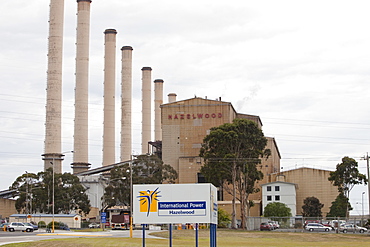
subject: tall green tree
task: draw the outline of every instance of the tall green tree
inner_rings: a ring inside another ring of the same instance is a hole
[[[29,213],[52,213],[52,204],[53,200],[52,196],[53,184],[53,169],[49,168],[46,172],[40,172],[37,174],[26,173],[17,178],[12,184],[11,189],[16,189],[19,196],[16,202],[16,209],[18,212]],[[86,189],[81,184],[77,176],[75,176],[69,173],[60,174],[56,173],[54,176],[54,214],[63,213],[69,213],[73,210],[78,212],[87,214],[90,210],[90,201],[85,193]]]
[[[305,217],[322,217],[322,212],[321,210],[324,206],[324,204],[320,203],[319,199],[315,197],[311,196],[313,197],[309,197],[305,198],[303,203],[302,210],[303,208],[302,216]]]
[[[203,174],[207,181],[212,183],[232,195],[232,228],[236,228],[236,200],[240,200],[241,206],[242,227],[246,228],[246,218],[248,210],[248,200],[249,194],[256,192],[258,190],[255,186],[255,181],[263,179],[263,174],[257,167],[261,162],[261,158],[269,156],[271,151],[265,148],[267,144],[267,140],[264,136],[262,131],[255,122],[245,119],[234,119],[232,123],[227,123],[217,127],[211,128],[210,132],[204,139],[200,152],[200,156],[204,158],[204,164],[201,169],[201,173]]]
[[[330,172],[330,176],[329,176],[328,180],[332,182],[334,186],[338,186],[338,192],[342,194],[349,199],[350,193],[354,186],[363,183],[367,184],[368,180],[365,175],[360,173],[358,169],[358,163],[352,158],[346,157],[342,158],[342,163],[336,165],[336,171]],[[349,209],[347,206],[346,216],[348,215]]]
[[[161,184],[165,182],[168,183],[174,183],[178,176],[176,170],[174,170],[172,166],[165,164],[155,155],[140,155],[133,161],[132,168],[132,180],[133,184]],[[110,171],[110,176],[109,185],[105,188],[105,192],[103,196],[103,208],[107,208],[112,206],[119,205],[130,206],[131,184],[131,168],[129,162],[122,165],[117,167],[116,167]]]
[[[354,208],[352,208],[348,198],[342,193],[339,193],[335,200],[336,201],[333,201],[329,211],[327,214],[327,217],[339,217],[344,218],[348,217],[348,211],[352,210]]]

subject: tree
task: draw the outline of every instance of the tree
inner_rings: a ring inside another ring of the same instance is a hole
[[[18,195],[18,197],[15,203],[15,207],[18,212],[23,212],[27,214],[32,213],[34,205],[32,204],[34,203],[32,199],[32,193],[36,188],[35,186],[38,182],[38,175],[33,173],[27,173],[26,171],[26,173],[20,176],[15,180],[10,188],[11,189],[16,189],[16,192],[13,192],[14,196]]]
[[[26,173],[17,178],[12,184],[11,189],[16,189],[19,196],[16,202],[16,209],[18,212],[29,213],[34,213],[38,212],[43,213],[52,213],[52,203],[53,173],[53,169],[49,168],[46,172],[40,172],[37,174]],[[78,212],[87,214],[90,210],[90,203],[86,194],[85,193],[86,189],[81,184],[77,176],[67,173],[62,174],[56,173],[54,176],[54,214],[63,213],[70,213],[71,210],[77,210]]]
[[[204,158],[204,164],[201,168],[201,172],[208,182],[210,182],[232,195],[232,228],[236,228],[236,200],[240,200],[241,206],[242,227],[246,228],[246,217],[248,210],[248,195],[259,190],[255,186],[255,181],[263,179],[263,174],[257,167],[261,162],[261,158],[268,157],[271,151],[265,148],[267,144],[267,140],[264,136],[262,131],[255,122],[245,119],[234,119],[232,123],[227,123],[217,127],[211,128],[210,132],[204,139],[200,152],[200,156]]]
[[[231,221],[230,216],[226,211],[221,208],[218,208],[218,215],[217,213],[218,219],[218,227],[221,228],[226,228]]]
[[[278,202],[274,202],[266,205],[266,206],[264,209],[264,217],[290,217],[291,215],[291,210],[286,204]]]
[[[132,168],[132,180],[133,184],[161,184],[165,182],[170,183],[174,183],[178,176],[176,170],[174,170],[172,166],[165,164],[156,155],[140,155],[133,161]],[[105,192],[103,196],[103,208],[107,208],[112,206],[119,205],[130,206],[131,185],[130,180],[130,164],[128,163],[123,164],[123,165],[116,167],[110,171],[110,178],[109,185],[105,188]]]
[[[335,201],[332,202],[332,206],[330,207],[330,211],[328,212],[327,217],[339,217],[344,218],[348,216],[348,211],[352,210],[354,208],[352,208],[348,198],[342,193],[339,193],[335,200]]]
[[[343,194],[345,197],[349,198],[350,193],[355,185],[364,183],[367,184],[368,180],[366,179],[366,175],[362,174],[358,171],[358,163],[354,159],[347,157],[342,158],[342,163],[336,165],[336,171],[330,173],[328,180],[332,182],[334,186],[338,186],[338,192]],[[348,215],[349,208],[347,208],[346,215]]]
[[[304,199],[304,203],[302,207],[303,210],[302,215],[304,217],[322,217],[322,212],[321,210],[324,206],[324,204],[320,203],[319,199],[315,197],[311,196],[313,197],[308,197]]]

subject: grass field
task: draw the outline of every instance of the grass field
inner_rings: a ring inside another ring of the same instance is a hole
[[[302,233],[265,232],[233,230],[217,230],[217,246],[222,247],[235,246],[239,247],[244,246],[258,246],[289,247],[305,246],[320,247],[324,246],[327,247],[331,246],[340,247],[359,247],[370,246],[370,234],[339,234],[317,233],[310,233],[306,232]],[[142,239],[118,238],[98,238],[76,238],[64,239],[48,240],[24,243],[4,245],[4,246],[29,247],[74,247],[97,246],[120,246],[131,247],[142,246]],[[195,239],[194,230],[183,230],[179,231],[173,231],[173,246],[195,246]],[[146,238],[146,247],[156,247],[169,246],[169,239],[152,239]],[[201,230],[199,233],[199,246],[209,246],[209,230]],[[169,237],[167,232],[154,233],[156,236],[165,238]]]

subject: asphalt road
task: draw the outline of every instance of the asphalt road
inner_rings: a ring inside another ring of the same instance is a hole
[[[47,233],[43,230],[39,231],[29,232],[14,231],[16,232],[8,232],[0,231],[0,245],[3,245],[11,243],[27,242],[43,240],[50,239],[64,238],[68,238],[79,237],[77,238],[86,237],[129,237],[130,232],[125,230],[123,231],[114,231],[110,230],[102,232],[77,232],[69,231],[57,230],[53,233]],[[142,230],[133,230],[133,238],[142,238]],[[154,231],[145,230],[146,238],[156,238],[148,234]]]

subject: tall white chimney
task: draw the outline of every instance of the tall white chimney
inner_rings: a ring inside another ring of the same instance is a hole
[[[121,48],[122,54],[122,59],[121,82],[121,142],[121,151],[120,162],[124,161],[131,160],[132,146],[132,85],[132,52],[133,48],[130,46],[124,46]]]
[[[44,161],[44,171],[53,165],[55,173],[62,173],[62,161],[64,156],[61,152],[61,130],[62,100],[62,67],[63,45],[64,4],[64,0],[51,0],[50,3],[49,29],[48,52],[47,86],[46,107],[45,138],[43,159]]]
[[[163,140],[162,139],[161,119],[161,109],[160,107],[163,103],[163,85],[164,81],[161,79],[158,79],[154,80],[154,117],[155,117],[154,121],[155,125],[154,123],[155,132],[154,130],[155,137],[155,141]]]
[[[74,174],[75,173],[88,170],[90,165],[88,162],[88,89],[89,55],[89,44],[90,22],[90,10],[91,0],[77,0],[78,8],[77,14],[76,57],[76,76],[75,99],[75,114],[74,137],[74,154],[72,166]]]
[[[168,102],[171,103],[176,102],[176,100],[177,94],[175,93],[172,93],[168,94]]]
[[[149,152],[148,148],[148,144],[151,140],[151,73],[152,69],[149,67],[143,67],[142,70],[142,154],[145,154]]]
[[[105,52],[104,79],[104,107],[103,142],[103,159],[102,163],[104,167],[115,163],[115,83],[116,41],[116,37],[117,31],[114,29],[106,29],[104,33],[105,35]]]

